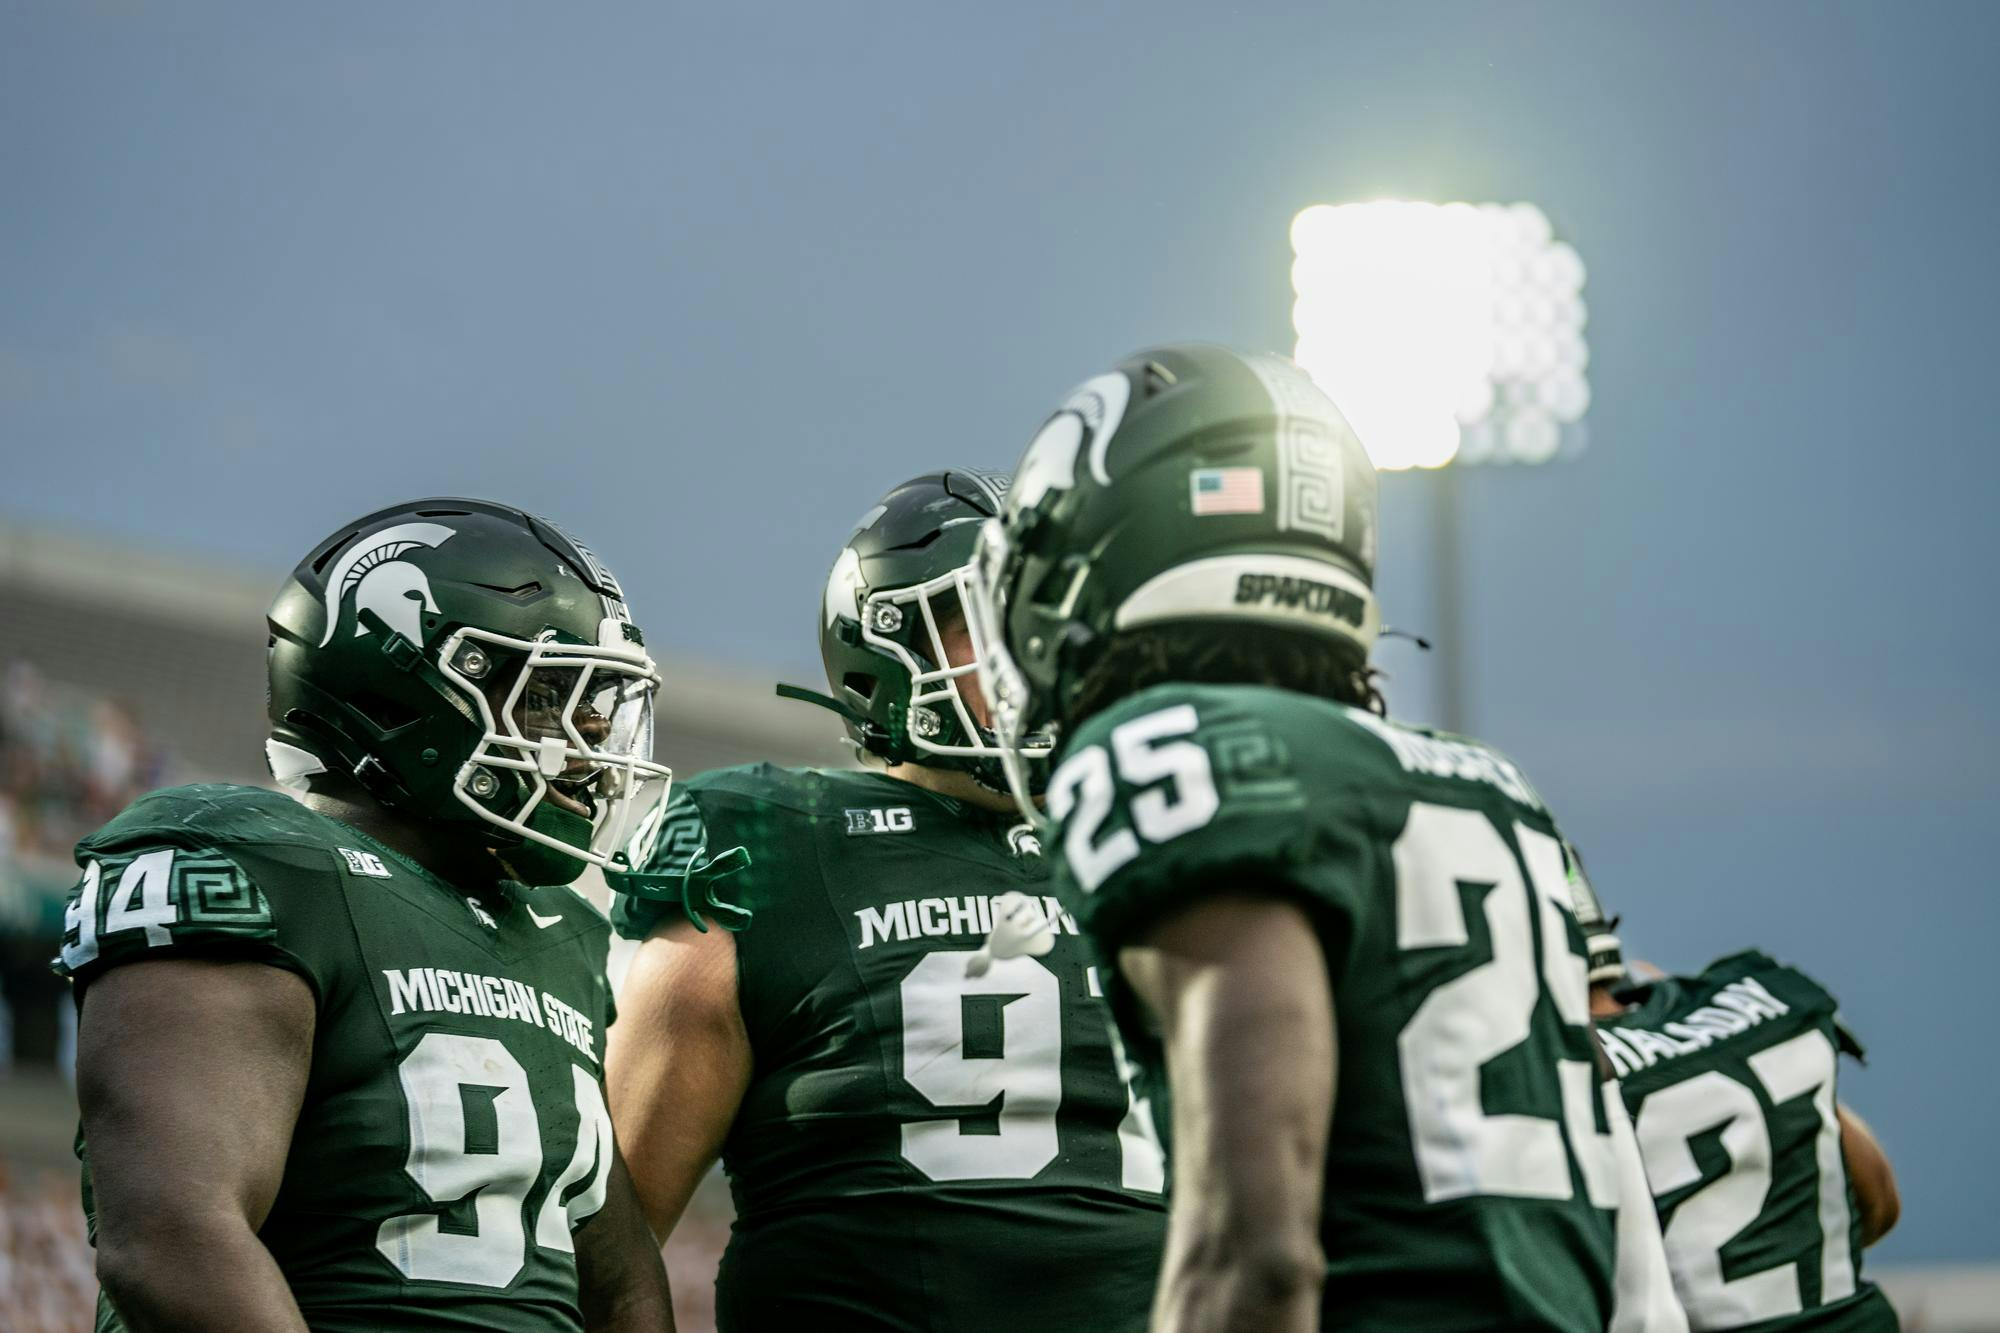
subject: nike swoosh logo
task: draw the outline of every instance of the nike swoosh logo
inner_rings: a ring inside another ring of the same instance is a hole
[[[561,922],[563,918],[561,914],[545,917],[538,913],[530,906],[527,910],[530,917],[539,928],[546,929]]]

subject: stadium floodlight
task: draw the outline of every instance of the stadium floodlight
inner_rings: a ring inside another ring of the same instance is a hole
[[[1438,468],[1450,463],[1541,463],[1582,446],[1581,420],[1589,406],[1583,263],[1571,246],[1554,238],[1548,218],[1533,204],[1382,202],[1309,206],[1292,221],[1295,358],[1341,407],[1379,469]]]

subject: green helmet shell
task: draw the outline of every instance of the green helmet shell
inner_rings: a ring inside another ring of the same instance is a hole
[[[987,673],[1003,741],[1067,722],[1078,685],[1115,635],[1145,626],[1199,621],[1221,634],[1246,622],[1275,626],[1321,638],[1330,651],[1364,664],[1381,625],[1372,585],[1377,539],[1377,474],[1353,431],[1332,401],[1290,360],[1206,345],[1175,345],[1143,350],[1083,384],[1045,421],[1023,456],[1002,519],[982,537],[975,616],[988,639],[1002,641]]]
[[[1608,916],[1586,874],[1580,854],[1572,844],[1564,843],[1569,889],[1575,916],[1585,938],[1587,954],[1587,975],[1591,985],[1606,984],[1620,989],[1631,980],[1622,952],[1622,943],[1616,932],[1619,919]]]
[[[549,782],[583,760],[602,770],[594,794],[597,836],[571,851],[578,861],[605,862],[591,847],[612,844],[639,786],[667,773],[651,761],[651,695],[658,678],[616,581],[590,551],[553,524],[508,506],[468,499],[424,499],[384,509],[345,526],[315,547],[286,580],[268,614],[269,754],[274,776],[291,786],[320,770],[349,774],[385,805],[432,820],[490,824],[495,847],[530,841],[567,847],[580,839],[536,833],[558,809],[542,802]],[[575,686],[563,713],[566,736],[536,737],[520,733],[508,708],[494,708],[482,685],[516,680],[515,693],[538,670],[560,671]],[[573,714],[587,695],[608,721],[605,734],[587,738],[576,731]]]
[[[895,487],[862,517],[830,570],[822,604],[819,637],[828,683],[855,746],[887,760],[961,769],[998,787],[1001,780],[991,734],[981,729],[958,694],[956,681],[977,671],[977,662],[950,664],[937,630],[940,611],[961,598],[982,523],[999,515],[1010,481],[1005,474],[960,469],[925,474]]]

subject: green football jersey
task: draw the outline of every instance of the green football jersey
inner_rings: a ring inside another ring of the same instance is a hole
[[[519,889],[481,904],[356,830],[269,790],[205,784],[146,795],[77,848],[84,878],[70,894],[57,970],[74,979],[80,1005],[91,982],[112,967],[172,956],[258,961],[296,973],[313,992],[317,1011],[309,1078],[278,1194],[260,1233],[313,1330],[557,1330],[582,1328],[572,1230],[602,1207],[612,1155],[600,1064],[612,1006],[604,973],[610,927],[595,909],[569,889]],[[88,1144],[80,1137],[86,1212],[92,1222]],[[100,1298],[98,1329],[122,1328],[116,1313]]]
[[[1761,1333],[1874,1333],[1899,1327],[1887,1297],[1860,1277],[1860,1221],[1844,1166],[1836,1107],[1837,1054],[1862,1052],[1837,1018],[1835,1000],[1812,979],[1753,950],[1717,961],[1697,976],[1669,978],[1651,986],[1640,1004],[1600,1024],[1604,1049],[1616,1067],[1656,1200],[1677,1292],[1695,1331],[1753,1329]]]
[[[1164,1238],[1163,1163],[1146,1115],[1121,1077],[1093,963],[1069,921],[1046,957],[1001,960],[977,978],[966,967],[991,927],[991,899],[1012,890],[1046,897],[1047,869],[1026,828],[878,772],[788,770],[762,765],[705,773],[678,787],[649,866],[676,871],[698,851],[747,847],[751,866],[715,888],[754,914],[736,940],[740,1009],[755,1056],[753,1077],[722,1151],[738,1214],[717,1282],[722,1329],[852,1329],[1009,1333],[1022,1329],[1143,1330]],[[620,933],[639,939],[682,909],[621,893],[611,913]]]
[[[1320,1232],[1327,1265],[1322,1326],[1348,1329],[1603,1331],[1612,1313],[1616,1176],[1588,1015],[1584,949],[1570,902],[1563,849],[1550,815],[1515,765],[1480,744],[1397,725],[1361,710],[1269,688],[1163,685],[1139,693],[1087,721],[1064,746],[1048,795],[1064,852],[1058,890],[1113,978],[1110,961],[1164,917],[1209,894],[1279,894],[1300,904],[1316,925],[1329,966],[1338,1049]],[[1136,1000],[1116,978],[1108,988],[1119,1027],[1166,1129],[1162,1047]]]

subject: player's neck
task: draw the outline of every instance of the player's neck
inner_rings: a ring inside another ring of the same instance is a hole
[[[504,869],[488,849],[457,838],[442,836],[433,822],[414,819],[381,804],[357,786],[335,782],[330,784],[317,775],[302,801],[311,810],[351,826],[449,884],[474,892],[488,888],[504,876]]]
[[[911,763],[876,766],[875,771],[892,778],[912,784],[932,793],[989,811],[1003,814],[1014,811],[1015,804],[1008,795],[990,790],[976,781],[971,775],[959,770],[930,767]]]

